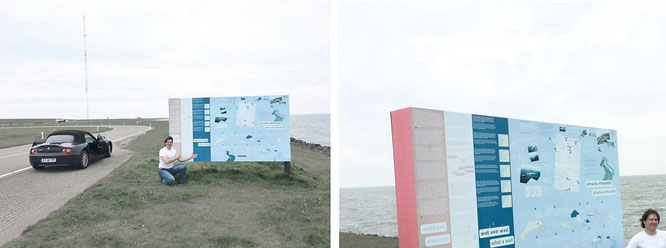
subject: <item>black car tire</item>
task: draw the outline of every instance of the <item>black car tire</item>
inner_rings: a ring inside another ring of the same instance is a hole
[[[113,144],[109,143],[106,150],[104,157],[108,158],[109,157],[111,156],[112,149],[112,145]]]
[[[40,170],[45,168],[45,167],[38,164],[31,164],[32,167],[36,170]]]
[[[87,168],[89,161],[90,160],[88,152],[85,150],[83,150],[80,155],[79,160],[78,168],[83,169]]]

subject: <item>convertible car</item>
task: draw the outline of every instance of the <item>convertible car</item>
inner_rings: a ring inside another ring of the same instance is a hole
[[[59,130],[49,135],[43,143],[34,143],[30,151],[29,160],[33,168],[39,170],[49,166],[63,166],[74,165],[81,169],[85,169],[91,160],[98,157],[110,157],[113,147],[112,142],[99,134],[96,138],[88,132],[77,130]]]

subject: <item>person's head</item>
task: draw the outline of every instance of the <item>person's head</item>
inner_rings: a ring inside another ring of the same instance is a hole
[[[171,149],[171,147],[173,143],[173,138],[170,136],[169,136],[163,141],[165,142],[165,146],[169,149]]]
[[[660,217],[657,211],[656,211],[652,209],[649,209],[645,211],[640,220],[641,222],[641,226],[646,229],[652,230],[656,230],[657,227],[660,221]]]

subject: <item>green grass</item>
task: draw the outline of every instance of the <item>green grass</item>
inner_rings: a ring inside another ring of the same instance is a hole
[[[398,238],[394,237],[383,237],[375,235],[365,234],[361,234],[347,233],[341,232],[340,237],[339,248],[361,248],[359,247],[367,248],[398,248],[399,246]]]
[[[54,126],[58,124],[55,120],[57,119],[0,119],[0,127],[14,127],[35,126],[35,125],[40,126],[52,125]]]
[[[125,148],[137,152],[127,162],[41,221],[25,230],[22,236],[7,243],[6,247],[71,247],[330,247],[330,158],[327,153],[310,149],[306,146],[292,143],[292,178],[284,176],[282,163],[249,162],[229,163],[218,162],[200,163],[188,163],[188,179],[185,185],[163,186],[157,173],[157,154],[167,133],[167,122],[152,122],[155,129],[133,139]]]
[[[0,140],[3,140],[0,144],[0,149],[5,148],[18,146],[31,144],[37,141],[41,141],[41,132],[43,132],[45,137],[57,130],[73,129],[75,127],[28,127],[8,128],[2,127],[4,128],[0,128]],[[99,132],[97,127],[76,127],[75,129],[80,130],[84,130],[96,135],[97,133],[113,130],[108,127],[99,127]]]
[[[218,246],[219,247],[238,247],[249,248],[256,247],[255,243],[249,240],[242,238],[235,237],[229,236],[218,236],[216,237],[211,239],[211,242]]]
[[[92,126],[115,125],[136,125],[137,123],[136,118],[129,118],[127,119],[93,119],[85,120],[69,119],[68,122],[56,122],[55,119],[0,119],[0,128],[11,127],[22,127],[45,126]],[[151,122],[155,122],[157,119],[150,118],[148,119],[144,118],[138,125],[150,125]]]

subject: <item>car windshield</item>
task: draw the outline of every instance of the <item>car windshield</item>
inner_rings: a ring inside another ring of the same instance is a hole
[[[46,143],[72,143],[74,140],[74,136],[72,135],[68,135],[64,134],[66,135],[52,135],[47,138],[45,142]]]

